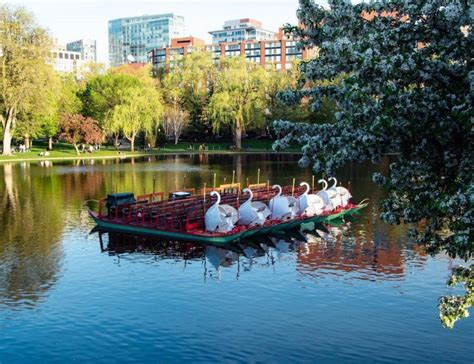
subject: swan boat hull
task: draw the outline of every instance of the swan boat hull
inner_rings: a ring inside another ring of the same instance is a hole
[[[97,212],[89,210],[90,215],[100,229],[132,234],[137,234],[157,237],[169,240],[187,241],[191,242],[210,243],[217,245],[224,245],[238,242],[242,239],[246,239],[269,234],[299,229],[303,223],[328,224],[336,220],[350,219],[353,215],[357,215],[359,211],[366,207],[369,203],[362,203],[358,205],[353,205],[349,208],[340,210],[330,214],[310,216],[300,216],[289,220],[269,222],[261,226],[247,227],[242,227],[237,231],[232,231],[228,233],[191,232],[173,231],[168,231],[154,227],[144,226],[137,224],[129,224],[109,218],[100,216]]]

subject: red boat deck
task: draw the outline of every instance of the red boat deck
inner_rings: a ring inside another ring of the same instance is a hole
[[[107,215],[103,215],[103,206],[106,198],[100,200],[98,219],[116,224],[134,226],[171,232],[177,232],[210,237],[232,235],[244,230],[258,229],[259,227],[236,226],[228,233],[210,233],[205,230],[204,221],[205,214],[209,207],[217,200],[209,195],[210,191],[206,189],[206,193],[200,196],[195,195],[185,199],[175,200],[164,200],[163,192],[137,196],[137,201],[132,204],[123,204],[116,207],[111,207]],[[221,191],[221,204],[229,204],[238,210],[239,206],[249,198],[249,194],[242,194],[239,189],[230,189]],[[266,187],[253,190],[253,201],[260,201],[267,204],[277,194],[276,190]],[[307,187],[300,187],[284,186],[282,190],[282,195],[292,195],[297,198],[305,191]],[[267,220],[263,226],[272,226],[282,222],[281,220]],[[336,213],[342,209],[331,212]]]

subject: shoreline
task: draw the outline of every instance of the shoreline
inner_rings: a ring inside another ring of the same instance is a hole
[[[0,155],[0,164],[7,163],[33,162],[38,161],[38,162],[45,161],[63,161],[86,160],[117,159],[128,159],[136,157],[144,157],[165,155],[174,154],[182,155],[189,154],[195,155],[198,154],[227,154],[231,155],[236,154],[301,154],[301,151],[284,151],[262,150],[241,150],[237,151],[231,150],[217,150],[199,151],[169,150],[167,151],[135,152],[137,154],[130,154],[133,152],[124,152],[123,154],[109,155],[103,155],[67,156],[63,157],[59,156],[43,157],[42,156],[22,158],[16,158],[16,156],[2,157]]]

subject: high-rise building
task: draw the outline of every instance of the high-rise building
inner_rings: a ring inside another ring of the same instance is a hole
[[[271,40],[276,38],[276,33],[262,28],[262,23],[257,20],[249,18],[242,19],[230,20],[224,22],[223,30],[217,30],[208,32],[212,35],[212,43],[214,44],[234,42],[238,42],[246,40],[252,40],[256,41],[267,40]]]
[[[141,63],[147,61],[147,54],[151,49],[165,47],[170,45],[171,38],[183,36],[185,30],[184,17],[170,13],[169,14],[149,15],[117,19],[109,21],[108,27],[109,41],[109,60],[110,66],[115,66],[126,63],[135,62]]]
[[[66,44],[66,48],[68,51],[79,52],[83,60],[87,62],[92,62],[97,63],[97,54],[96,41],[91,39],[81,39],[76,41],[72,42]]]

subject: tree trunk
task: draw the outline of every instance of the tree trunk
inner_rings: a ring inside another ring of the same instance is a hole
[[[175,134],[174,141],[175,141],[175,145],[177,145],[179,141],[179,135]]]
[[[80,154],[79,148],[77,144],[73,144],[76,151],[77,155],[81,155]]]
[[[114,146],[117,151],[119,148],[118,140],[119,138],[119,133],[115,133],[114,138]]]
[[[136,133],[133,133],[129,139],[130,143],[130,151],[133,152],[134,152],[135,148],[134,146],[136,135]]]
[[[24,144],[26,148],[30,149],[30,139],[29,135],[25,135],[24,138]]]
[[[2,155],[8,156],[11,155],[11,143],[12,137],[10,127],[7,121],[7,126],[4,130],[3,135],[3,150]]]
[[[235,128],[235,143],[236,149],[241,149],[241,145],[242,127],[241,122],[238,118],[236,121]]]
[[[50,152],[53,148],[53,141],[52,137],[49,137],[48,140],[48,150],[50,150]]]
[[[6,119],[3,119],[3,114],[2,117],[2,124],[4,121],[3,136],[3,148],[2,155],[8,156],[12,154],[11,150],[12,130],[14,118],[13,113],[13,109],[9,109],[7,113]]]

